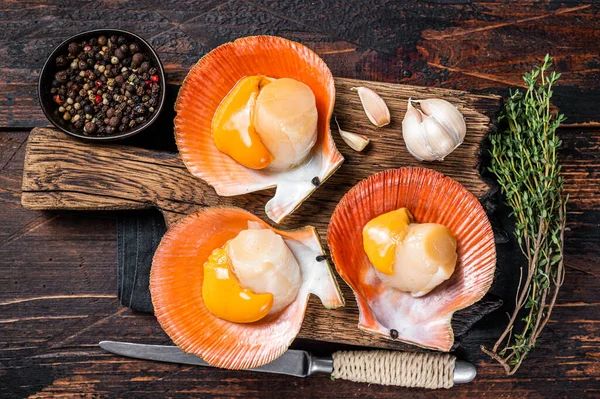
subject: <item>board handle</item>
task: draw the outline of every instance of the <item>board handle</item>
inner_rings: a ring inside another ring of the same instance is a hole
[[[340,351],[333,354],[333,367],[332,378],[374,384],[424,388],[430,389],[449,388],[456,383],[464,383],[472,381],[476,374],[475,367],[470,363],[456,360],[455,356],[449,354],[405,352],[377,350],[375,351]]]

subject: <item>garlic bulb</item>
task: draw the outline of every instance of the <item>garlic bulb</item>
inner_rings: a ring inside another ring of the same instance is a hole
[[[409,99],[408,106],[402,125],[403,137],[408,150],[418,161],[441,161],[463,142],[466,132],[466,124],[463,116],[454,105],[445,100],[439,99],[413,100]],[[420,103],[420,110],[414,107],[411,103]]]
[[[363,87],[354,87],[350,89],[357,91],[365,112],[371,123],[378,127],[382,127],[389,124],[391,119],[389,110],[384,100],[379,95],[369,88]]]

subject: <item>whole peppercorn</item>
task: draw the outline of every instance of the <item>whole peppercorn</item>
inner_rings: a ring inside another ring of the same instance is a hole
[[[116,84],[116,85],[121,86],[125,82],[125,78],[121,75],[119,75],[115,77],[114,80]]]
[[[159,82],[159,76],[157,75],[152,75],[151,78],[152,82]]]
[[[117,42],[117,36],[115,35],[111,35],[109,39],[111,43],[112,44],[116,44]]]
[[[88,114],[92,112],[93,111],[93,107],[90,105],[85,105],[84,108],[85,113]]]
[[[118,117],[114,116],[109,120],[109,125],[114,128],[118,127],[120,123],[120,121]]]
[[[131,66],[132,68],[136,68],[142,64],[144,60],[144,58],[143,54],[139,53],[135,53],[132,57]]]
[[[95,46],[97,43],[98,42],[96,38],[92,38],[89,40],[89,44],[92,46]]]
[[[112,56],[110,59],[111,64],[115,65],[119,63],[119,58],[116,56]]]
[[[139,46],[137,42],[134,42],[129,45],[129,49],[131,53],[136,53],[140,51],[140,50]]]
[[[129,52],[129,46],[125,44],[121,44],[119,48],[123,54],[128,54]]]
[[[69,63],[68,59],[64,56],[62,55],[60,55],[56,58],[55,63],[56,61],[56,66],[61,68],[67,66]]]
[[[126,41],[125,37],[121,36],[119,36],[116,42],[119,46],[125,43]]]
[[[67,121],[71,120],[71,115],[67,112],[65,112],[63,116],[63,119]]]
[[[95,102],[96,104],[100,104],[102,101],[102,97],[100,95],[96,95],[95,98]]]
[[[134,107],[134,112],[139,115],[144,115],[147,113],[147,109],[143,104],[139,104]]]
[[[64,98],[58,94],[54,96],[53,99],[57,104],[62,104],[64,102]]]
[[[90,121],[90,122],[85,123],[84,131],[91,134],[95,133],[97,130],[97,125],[94,123]]]
[[[114,128],[109,125],[105,127],[105,133],[108,134],[112,134],[114,132]]]
[[[80,48],[79,44],[75,42],[71,42],[68,46],[68,52],[74,55],[80,52]]]
[[[66,71],[60,71],[56,73],[54,77],[57,82],[61,84],[65,84],[68,80],[68,76]]]
[[[90,45],[86,45],[83,47],[83,51],[85,52],[89,52],[92,48]]]
[[[78,64],[78,66],[80,70],[84,70],[87,69],[87,65],[88,66],[86,61],[80,60]]]
[[[149,71],[151,67],[149,62],[147,61],[145,62],[143,62],[140,66],[140,72],[147,72]]]
[[[129,93],[133,92],[135,89],[135,87],[134,86],[130,84],[126,84],[125,87],[126,92]]]
[[[122,48],[117,48],[114,53],[114,54],[119,60],[123,60],[126,56],[124,52],[120,49]],[[112,63],[112,58],[111,61]]]
[[[107,40],[106,36],[103,35],[98,37],[98,44],[102,46],[105,46],[107,44]]]

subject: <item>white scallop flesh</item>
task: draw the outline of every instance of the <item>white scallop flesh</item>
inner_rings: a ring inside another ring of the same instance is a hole
[[[317,129],[318,115],[315,96],[311,89],[305,84],[290,78],[280,78],[262,88],[257,98],[254,113],[254,126],[263,143],[274,157],[274,161],[267,167],[271,170],[278,171],[287,170],[302,163],[308,156],[317,140]]]
[[[383,283],[398,290],[411,293],[414,298],[425,295],[450,277],[454,271],[457,259],[457,241],[451,231],[445,226],[435,223],[409,224],[407,235],[403,242],[395,248],[395,258],[393,275],[378,274]]]
[[[281,236],[269,229],[250,229],[241,231],[236,237],[229,241],[227,248],[232,269],[242,286],[258,294],[272,293],[273,297],[273,304],[269,314],[278,313],[294,301],[302,284],[302,276],[300,267],[292,252]]]

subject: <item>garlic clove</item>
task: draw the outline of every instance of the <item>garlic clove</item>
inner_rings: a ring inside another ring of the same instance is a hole
[[[341,129],[336,117],[335,121],[340,135],[346,144],[356,151],[359,152],[363,151],[365,147],[369,144],[370,140],[369,138],[363,135],[358,134],[345,131]]]
[[[443,126],[447,129],[449,133],[453,135],[457,145],[460,145],[463,141],[466,134],[466,124],[463,116],[455,106],[446,100],[433,98],[434,99],[428,99],[416,101],[415,102],[419,103],[424,114],[432,117],[438,121]]]
[[[443,126],[435,119],[431,117],[426,117],[423,122],[423,127],[426,132],[425,136],[433,158],[432,160],[437,160],[442,161],[446,155],[450,154],[457,146],[456,144],[455,137]]]
[[[402,134],[407,148],[413,157],[420,161],[436,160],[432,156],[431,152],[427,147],[427,143],[425,139],[426,135],[423,123],[423,113],[412,105],[410,99],[409,101],[407,111],[404,119],[402,123]]]
[[[390,123],[391,119],[390,112],[384,100],[371,89],[364,87],[355,87],[350,89],[355,90],[358,94],[366,114],[369,119],[375,126],[380,127],[384,126]]]

